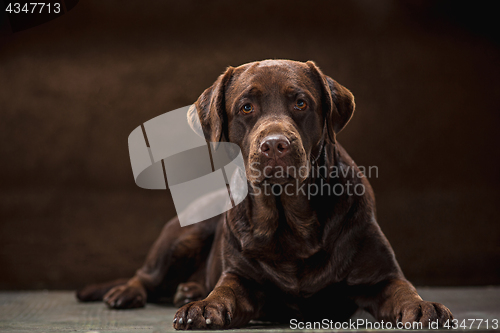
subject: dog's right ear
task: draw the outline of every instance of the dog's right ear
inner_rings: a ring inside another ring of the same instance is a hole
[[[224,74],[220,75],[213,85],[205,90],[200,96],[193,106],[188,110],[188,120],[193,130],[199,134],[201,129],[206,140],[211,142],[228,141],[228,131],[227,116],[225,108],[225,90],[233,74],[234,68],[232,67],[228,67]],[[195,116],[197,113],[199,120],[199,124]]]

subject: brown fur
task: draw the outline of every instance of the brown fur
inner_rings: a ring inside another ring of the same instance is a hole
[[[229,68],[195,103],[205,137],[210,141],[228,141],[240,145],[245,162],[250,195],[236,207],[222,215],[197,224],[181,228],[176,218],[169,222],[152,248],[143,267],[126,283],[90,286],[77,293],[81,301],[103,299],[112,308],[138,307],[163,295],[174,295],[175,304],[181,306],[174,318],[174,328],[179,329],[209,329],[242,327],[254,318],[282,322],[293,318],[308,320],[347,320],[358,307],[366,309],[378,320],[428,323],[429,319],[443,323],[454,316],[443,304],[423,301],[401,272],[391,247],[376,222],[374,194],[366,178],[360,176],[358,167],[336,140],[336,136],[351,118],[355,107],[353,95],[348,90],[321,72],[313,62],[304,63],[284,60],[269,60]],[[298,190],[302,185],[343,185],[362,184],[366,190],[362,195],[330,194],[308,196]],[[268,158],[258,148],[273,134],[283,135],[290,143],[288,152],[281,157]],[[310,171],[316,166],[335,167],[344,170],[349,167],[357,171],[341,177],[329,177],[329,173],[315,174]],[[277,167],[305,167],[306,176],[290,172],[280,178],[276,176]],[[288,187],[290,194],[274,195],[264,191]],[[239,111],[245,103],[251,103],[254,109],[249,115]],[[294,107],[299,99],[308,102],[305,111]],[[238,186],[238,179],[233,177],[232,186]],[[267,173],[259,173],[268,165]],[[251,171],[252,163],[259,167]]]

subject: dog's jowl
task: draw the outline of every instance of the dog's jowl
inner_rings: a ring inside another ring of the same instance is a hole
[[[174,304],[180,307],[173,319],[175,329],[214,329],[243,327],[253,319],[288,323],[292,320],[323,320],[346,321],[359,308],[365,309],[378,320],[394,323],[421,322],[424,327],[433,321],[443,324],[454,316],[443,304],[423,301],[411,283],[405,279],[389,243],[377,224],[374,195],[367,179],[337,140],[337,136],[350,120],[355,108],[354,98],[350,91],[325,74],[311,61],[305,63],[286,60],[267,60],[228,68],[198,99],[191,110],[191,116],[198,115],[205,138],[211,142],[227,141],[237,144],[241,149],[245,165],[245,174],[236,173],[231,180],[231,188],[247,183],[249,194],[240,204],[223,214],[193,225],[181,227],[177,218],[168,222],[152,247],[144,264],[131,279],[88,286],[77,293],[81,301],[102,300],[112,309],[143,307],[147,301],[154,302],[163,297],[173,297]],[[202,210],[211,203],[205,200],[197,209]],[[222,193],[213,193],[214,199]]]

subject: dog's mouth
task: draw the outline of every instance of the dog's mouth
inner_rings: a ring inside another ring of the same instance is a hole
[[[262,159],[255,159],[249,162],[250,166],[247,170],[247,179],[255,186],[259,186],[267,184],[279,184],[281,185],[297,181],[301,182],[308,177],[310,170],[305,158],[298,161],[286,161],[279,159],[269,159],[262,161]]]
[[[296,179],[295,169],[296,170],[295,166],[291,166],[281,160],[268,160],[265,164],[262,171],[263,175],[263,182],[274,184],[283,184],[291,181]]]

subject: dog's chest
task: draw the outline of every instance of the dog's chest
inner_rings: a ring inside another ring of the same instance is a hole
[[[266,280],[288,294],[307,297],[317,292],[327,286],[330,282],[328,271],[329,267],[328,262],[324,253],[321,252],[306,259],[289,258],[283,257],[277,260],[259,260],[258,262],[261,269]]]
[[[255,272],[255,278],[261,282],[271,284],[289,294],[297,296],[309,296],[322,289],[328,281],[326,272],[330,256],[323,249],[320,224],[317,215],[306,206],[302,205],[307,213],[278,205],[265,210],[268,214],[263,214],[263,206],[256,212],[260,214],[253,214],[253,221],[248,221],[247,225],[253,225],[253,228],[246,231],[240,241],[243,256],[246,257],[248,263],[256,264],[250,270]]]

